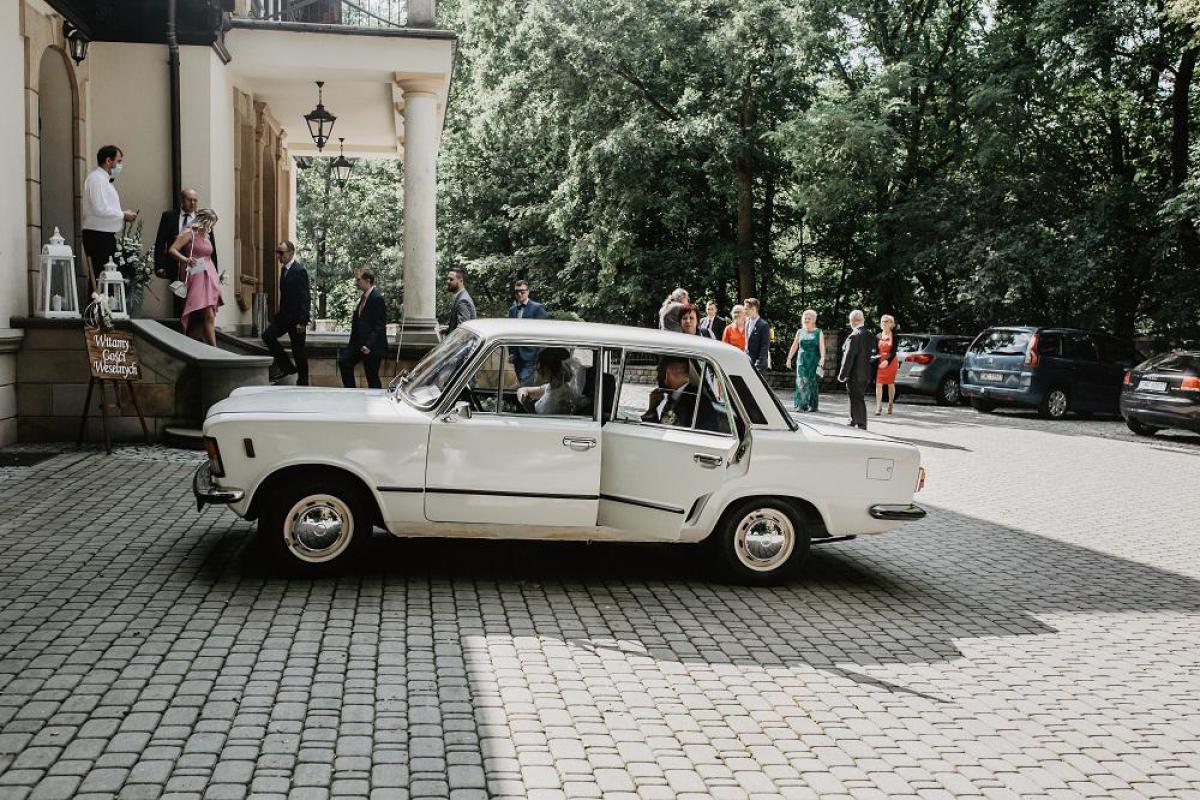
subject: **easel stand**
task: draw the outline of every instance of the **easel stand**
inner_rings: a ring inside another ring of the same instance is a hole
[[[132,381],[128,380],[118,381],[99,378],[92,376],[90,380],[81,418],[77,442],[77,447],[82,446],[85,437],[87,420],[94,387],[99,386],[100,404],[100,416],[106,455],[111,455],[111,440],[107,422],[108,410],[113,409],[121,410],[118,382],[123,382],[126,386],[141,425],[146,443],[151,444],[150,434],[145,420],[138,404]],[[107,383],[112,383],[113,402],[108,402],[106,388]]]

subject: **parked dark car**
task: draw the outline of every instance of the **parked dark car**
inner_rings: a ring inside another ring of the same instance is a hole
[[[1071,411],[1083,414],[1095,412],[1118,413],[1124,373],[1141,359],[1132,345],[1109,335],[1076,329],[1025,327],[992,327],[978,335],[967,350],[961,373],[962,392],[976,409],[986,413],[1001,405],[1036,408],[1043,418],[1060,419]]]
[[[964,356],[971,341],[969,337],[921,333],[899,335],[897,341],[897,348],[900,360],[896,381],[898,391],[933,396],[938,405],[955,405],[961,401],[960,372]]]
[[[1120,399],[1120,410],[1130,430],[1139,435],[1152,436],[1162,428],[1181,428],[1200,433],[1200,351],[1175,351],[1156,355],[1126,373]]]

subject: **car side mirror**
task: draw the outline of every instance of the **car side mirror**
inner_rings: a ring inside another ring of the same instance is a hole
[[[462,419],[470,419],[472,415],[470,404],[468,401],[460,401],[455,403],[452,410],[453,410],[454,415]]]

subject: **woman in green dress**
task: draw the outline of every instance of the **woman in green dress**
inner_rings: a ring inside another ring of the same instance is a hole
[[[823,376],[823,366],[825,359],[825,345],[822,333],[816,326],[817,315],[815,310],[809,309],[803,312],[802,319],[803,327],[797,332],[788,354],[787,365],[790,369],[795,361],[796,375],[794,406],[797,411],[817,411],[819,402],[820,381]]]

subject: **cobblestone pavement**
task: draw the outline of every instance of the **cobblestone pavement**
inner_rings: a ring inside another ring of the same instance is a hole
[[[218,509],[197,515],[188,490],[194,454],[141,448],[103,454],[66,452],[41,463],[0,472],[0,798],[201,797],[557,798],[1052,797],[1200,797],[1200,438],[1184,436],[1135,441],[1117,420],[1051,423],[1020,414],[982,416],[968,410],[901,404],[893,418],[872,419],[872,428],[921,445],[931,482],[921,497],[931,516],[888,535],[816,548],[801,578],[784,588],[750,589],[713,581],[698,548],[394,540],[379,534],[367,565],[320,581],[287,580],[258,568],[244,546],[253,527]],[[829,398],[820,417],[840,420],[845,404]]]

